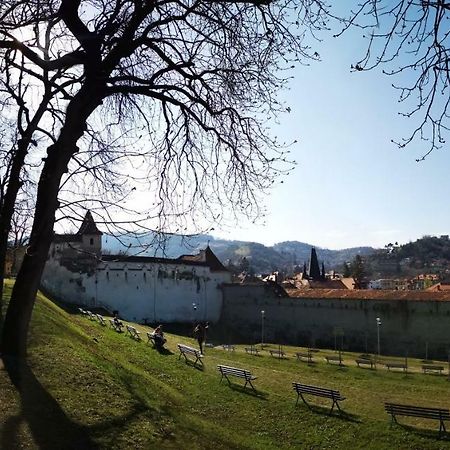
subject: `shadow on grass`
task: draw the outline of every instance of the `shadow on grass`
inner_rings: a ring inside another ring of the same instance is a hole
[[[205,368],[204,367],[202,364],[198,364],[193,360],[187,358],[186,357],[184,361],[187,366],[194,368],[202,372],[203,372]],[[177,360],[181,360],[180,356]]]
[[[422,428],[418,428],[414,426],[396,422],[396,424],[391,424],[390,429],[399,428],[410,433],[423,438],[450,442],[450,435],[446,432],[442,432],[441,436],[439,436],[439,431],[437,430],[426,429]]]
[[[9,418],[3,425],[3,431],[0,437],[0,449],[8,449],[23,448],[19,438],[23,423],[28,424],[33,439],[38,448],[49,450],[87,450],[98,449],[99,445],[90,437],[97,435],[101,437],[106,434],[111,437],[122,432],[124,426],[142,414],[150,415],[153,419],[157,418],[157,414],[143,402],[138,401],[134,405],[133,409],[122,416],[113,418],[87,427],[76,423],[67,416],[58,403],[45,389],[36,378],[28,365],[22,362],[18,363],[15,359],[3,358],[4,367],[20,396],[21,410],[19,414]]]
[[[255,397],[259,398],[262,400],[267,400],[268,398],[268,394],[264,392],[252,389],[251,387],[245,387],[242,385],[237,384],[233,383],[229,383],[228,386],[231,389],[238,392]]]
[[[21,448],[17,438],[21,421],[27,422],[37,447],[45,449],[95,449],[99,447],[89,437],[88,429],[70,420],[53,397],[47,392],[34,375],[27,363],[13,358],[3,358],[4,366],[12,382],[20,395],[21,407],[20,414],[9,419],[4,425],[4,430],[0,440],[0,448]]]
[[[331,407],[327,407],[319,405],[300,403],[294,407],[297,408],[306,409],[317,414],[321,415],[335,418],[350,422],[357,423],[362,423],[361,419],[357,416],[353,414],[347,412],[343,410],[339,411],[338,409],[334,409],[332,413],[330,413]]]
[[[153,347],[160,355],[167,356],[174,355],[174,353],[170,350],[168,348],[162,347]]]

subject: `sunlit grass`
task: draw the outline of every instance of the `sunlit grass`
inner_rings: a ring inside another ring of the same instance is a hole
[[[390,427],[390,420],[383,410],[385,400],[428,406],[450,407],[449,384],[447,377],[420,374],[420,361],[409,360],[413,373],[408,374],[388,372],[379,366],[378,371],[354,367],[355,354],[344,353],[344,368],[326,364],[322,356],[335,352],[322,350],[316,354],[317,363],[311,366],[296,361],[294,354],[297,348],[283,347],[289,358],[279,360],[270,356],[265,349],[260,356],[246,355],[243,346],[237,346],[235,352],[206,348],[205,369],[200,371],[178,358],[176,342],[194,345],[193,339],[168,334],[168,348],[172,354],[160,354],[144,341],[138,342],[77,314],[65,311],[39,294],[30,331],[30,366],[42,389],[61,408],[49,407],[52,402],[42,403],[39,420],[23,413],[29,407],[12,386],[5,370],[0,370],[0,448],[42,448],[63,447],[67,437],[59,434],[58,423],[64,421],[65,430],[85,433],[92,445],[104,448],[248,449],[293,448],[416,448],[441,448],[449,446],[450,441],[437,439],[438,422],[400,419],[414,428]],[[341,405],[347,414],[342,417],[327,415],[329,404],[312,398],[312,404],[325,406],[311,411],[303,405],[295,406],[296,396],[290,387],[293,380],[340,390],[347,399]],[[220,363],[245,368],[258,377],[254,383],[259,395],[241,389],[239,380],[230,388],[225,381],[221,383],[216,366]],[[136,325],[143,335],[148,328]],[[10,293],[11,284],[7,283],[6,296]],[[48,442],[41,442],[48,435]]]

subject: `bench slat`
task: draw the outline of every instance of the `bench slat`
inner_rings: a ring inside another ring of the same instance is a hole
[[[341,410],[338,402],[346,399],[342,396],[339,391],[335,390],[311,385],[307,385],[300,383],[296,382],[292,382],[293,388],[297,393],[297,404],[300,397],[304,403],[309,407],[310,407],[304,398],[303,394],[313,395],[319,397],[328,398],[333,401],[330,413],[331,414],[335,405],[336,405],[340,413]]]
[[[222,376],[221,381],[224,376],[231,385],[228,376],[233,376],[244,379],[246,380],[244,387],[249,383],[253,390],[256,391],[252,383],[253,380],[257,379],[257,377],[251,374],[251,372],[245,369],[238,368],[229,366],[219,365],[217,367]]]
[[[203,356],[200,351],[196,349],[183,344],[177,344],[177,346],[180,352],[180,354],[179,358],[183,355],[187,363],[188,360],[187,355],[192,355],[195,357],[194,366],[198,361],[203,367],[203,362],[202,360]]]
[[[341,396],[339,391],[326,388],[319,387],[310,385],[306,385],[299,383],[293,382],[293,389],[297,391],[297,393],[303,393],[318,396],[330,398],[340,398],[345,399]]]
[[[385,409],[389,414],[409,416],[428,418],[444,419],[449,420],[450,418],[450,411],[447,409],[437,408],[423,407],[408,405],[393,404],[385,403]]]
[[[397,415],[402,416],[406,416],[423,418],[428,419],[439,420],[439,435],[440,437],[442,432],[446,432],[444,421],[450,420],[450,410],[441,408],[424,407],[412,405],[395,404],[391,403],[385,403],[385,409],[387,413],[391,415],[391,425],[393,422],[397,422],[396,417]]]

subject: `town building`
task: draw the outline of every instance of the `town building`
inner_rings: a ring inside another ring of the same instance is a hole
[[[223,299],[221,285],[231,281],[231,275],[213,253],[209,246],[195,255],[183,255],[178,258],[167,258],[121,255],[102,255],[102,233],[97,227],[91,213],[87,213],[80,228],[76,234],[56,235],[51,247],[41,283],[43,288],[54,297],[62,300],[91,308],[103,307],[111,311],[118,311],[124,319],[139,322],[191,322],[197,320],[219,321]]]

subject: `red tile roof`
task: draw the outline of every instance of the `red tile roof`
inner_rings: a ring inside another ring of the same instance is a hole
[[[289,296],[293,298],[318,299],[355,300],[396,300],[419,301],[450,301],[450,291],[443,291],[437,292],[408,290],[404,291],[394,290],[360,290],[330,289],[285,289]]]

